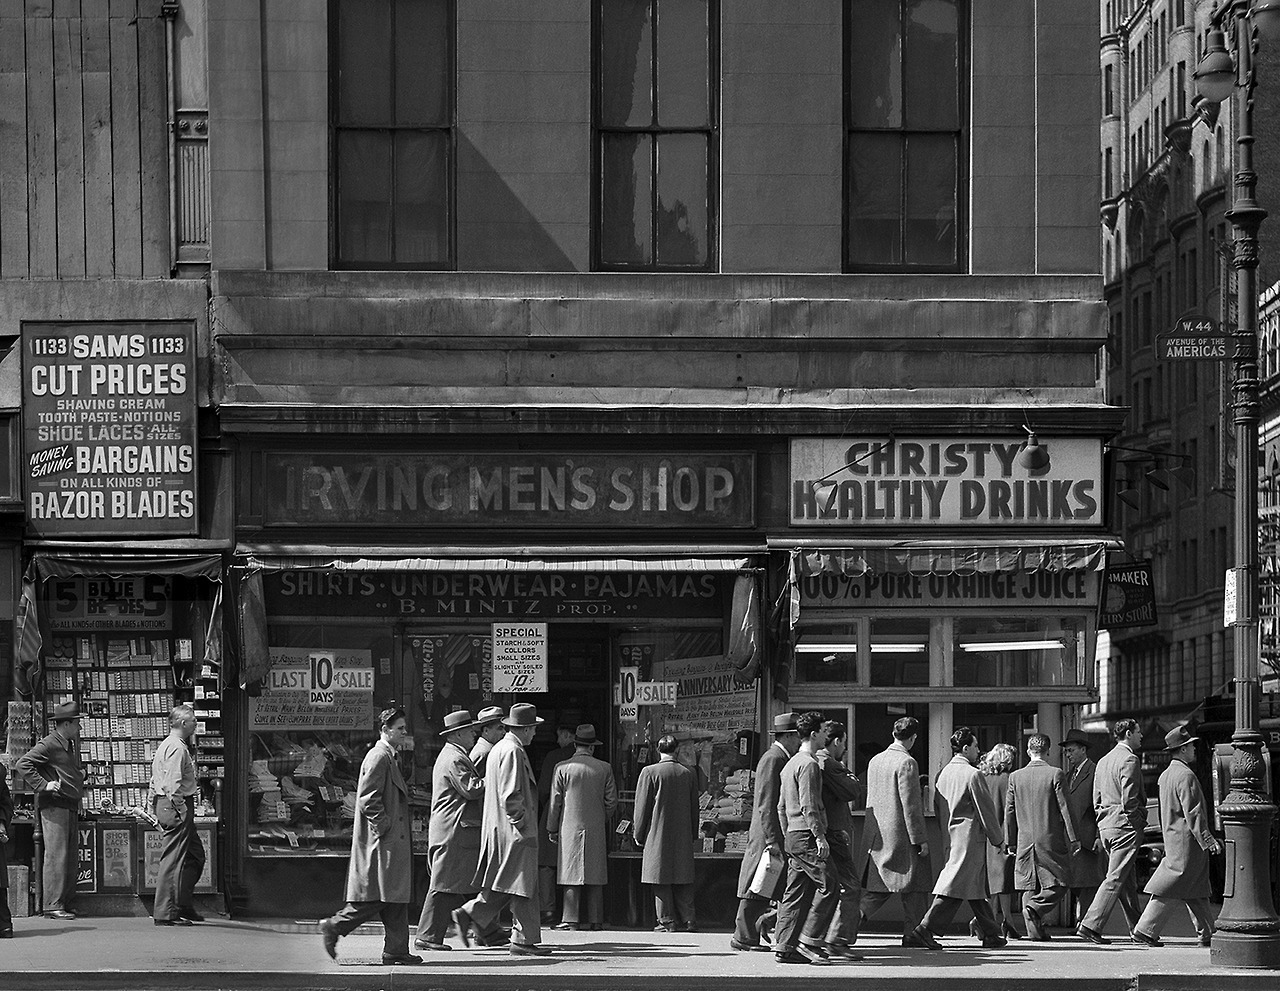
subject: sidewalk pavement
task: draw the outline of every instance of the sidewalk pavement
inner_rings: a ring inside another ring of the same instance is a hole
[[[156,928],[149,918],[81,918],[71,922],[37,918],[15,920],[15,939],[0,942],[0,987],[8,991],[77,991],[88,988],[179,991],[279,989],[378,991],[461,989],[543,991],[655,991],[703,991],[807,985],[847,988],[852,980],[860,991],[896,991],[925,986],[948,991],[1229,991],[1280,991],[1280,972],[1211,969],[1209,952],[1188,936],[1168,937],[1164,948],[1146,948],[1124,941],[1100,948],[1064,934],[1049,943],[1012,942],[1002,950],[981,950],[969,936],[946,937],[941,952],[901,948],[900,937],[881,932],[862,936],[857,947],[866,960],[823,967],[778,964],[770,953],[732,951],[728,933],[659,933],[631,930],[546,933],[544,940],[555,952],[544,958],[513,957],[504,949],[463,949],[456,939],[452,952],[424,952],[425,967],[382,966],[380,928],[367,927],[340,941],[336,963],[326,956],[312,922],[234,921],[214,918],[191,928]]]

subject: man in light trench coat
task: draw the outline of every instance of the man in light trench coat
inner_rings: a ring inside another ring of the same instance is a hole
[[[453,913],[464,945],[471,947],[473,928],[482,941],[493,941],[498,934],[497,918],[509,902],[516,928],[508,951],[513,955],[544,956],[551,953],[551,948],[539,945],[541,937],[538,898],[538,839],[537,784],[525,749],[532,741],[538,724],[543,723],[532,704],[516,703],[503,723],[509,732],[488,753],[481,823],[480,851],[475,881],[480,893]]]
[[[1051,746],[1047,735],[1036,733],[1027,739],[1028,765],[1010,774],[1006,795],[1005,822],[1009,851],[1015,855],[1015,888],[1024,892],[1023,913],[1029,939],[1047,942],[1050,938],[1043,921],[1065,896],[1071,877],[1071,856],[1079,847],[1066,796],[1065,775],[1062,770],[1047,763],[1043,758]]]
[[[1062,745],[1065,764],[1067,801],[1073,827],[1081,848],[1071,856],[1069,886],[1074,905],[1070,920],[1072,926],[1078,925],[1090,907],[1095,893],[1104,876],[1096,813],[1093,804],[1093,791],[1096,765],[1088,756],[1090,741],[1088,735],[1076,728],[1068,731]]]
[[[986,864],[986,846],[1004,846],[1004,834],[991,791],[975,766],[980,755],[977,737],[969,727],[961,726],[951,736],[952,759],[941,771],[935,783],[935,806],[939,824],[947,823],[948,857],[934,887],[934,898],[926,916],[903,944],[930,949],[941,949],[935,937],[945,929],[962,902],[968,901],[982,936],[982,947],[999,948],[1008,944],[990,908]]]
[[[358,779],[353,834],[346,889],[347,904],[334,916],[319,923],[325,951],[334,959],[338,940],[372,917],[380,916],[384,927],[384,946],[381,961],[385,964],[423,964],[423,958],[409,953],[408,909],[411,900],[412,852],[411,848],[408,789],[399,768],[397,751],[407,732],[405,710],[394,707],[382,710],[379,717],[380,737],[363,760]]]
[[[603,891],[608,879],[608,816],[617,805],[617,791],[612,769],[608,763],[594,757],[595,748],[602,743],[592,724],[580,724],[574,729],[575,754],[555,767],[546,831],[558,851],[557,876],[564,893],[562,921],[554,928],[600,930],[603,926]]]
[[[918,765],[910,752],[919,734],[919,721],[909,716],[898,719],[893,726],[893,743],[869,762],[866,774],[866,805],[862,846],[863,865],[861,871],[862,888],[861,913],[867,919],[885,905],[894,893],[901,894],[904,911],[903,945],[916,945],[912,935],[928,907],[932,878]]]
[[[694,925],[694,838],[698,831],[699,813],[696,774],[677,760],[678,741],[668,733],[658,740],[659,761],[642,769],[637,784],[633,824],[633,839],[642,850],[641,883],[653,885],[657,922],[655,932],[693,931]]]
[[[480,803],[484,790],[484,781],[476,772],[467,752],[475,737],[475,726],[468,711],[459,710],[446,715],[441,734],[446,743],[436,758],[432,773],[432,802],[428,833],[428,851],[430,867],[429,889],[418,925],[414,946],[422,950],[446,951],[452,948],[443,941],[454,910],[479,890],[475,882],[479,854],[481,815]]]
[[[1144,889],[1151,897],[1133,932],[1135,941],[1151,946],[1163,946],[1159,937],[1178,901],[1186,903],[1202,946],[1210,946],[1214,923],[1210,905],[1209,857],[1222,851],[1222,844],[1212,833],[1202,788],[1191,766],[1195,761],[1195,744],[1198,738],[1191,735],[1184,726],[1178,726],[1165,735],[1166,749],[1173,757],[1159,779],[1159,803],[1165,855]]]

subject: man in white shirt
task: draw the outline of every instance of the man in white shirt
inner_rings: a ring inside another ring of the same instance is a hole
[[[162,844],[153,914],[156,926],[188,926],[203,919],[193,907],[193,890],[204,868],[207,856],[194,824],[194,801],[198,791],[195,766],[188,744],[196,729],[195,709],[182,703],[171,710],[171,732],[159,745],[153,758],[149,797],[153,812],[160,825]]]

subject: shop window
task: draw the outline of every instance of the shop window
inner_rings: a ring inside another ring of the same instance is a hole
[[[886,617],[872,617],[870,624],[870,684],[874,686],[926,686],[930,684],[930,620],[926,618]]]
[[[1034,617],[1007,619],[984,617],[980,618],[957,618],[954,625],[954,682],[955,686],[1024,687],[1079,684],[1081,677],[1084,647],[1081,624],[1078,620],[1064,617]]]
[[[911,752],[921,769],[922,789],[927,798],[929,755],[929,705],[924,703],[889,704],[879,703],[866,703],[853,705],[853,724],[849,729],[851,755],[845,760],[859,776],[864,776],[870,759],[887,748],[893,741],[892,731],[895,721],[905,716],[915,717],[920,723],[919,735]],[[932,809],[931,803],[926,801],[926,812]]]
[[[807,626],[797,642],[795,650],[797,680],[804,682],[857,682],[861,680],[858,663],[858,623],[829,625]]]
[[[960,233],[964,156],[964,28],[966,5],[959,0],[857,0],[845,6],[846,71],[845,268],[851,271],[955,271],[959,269],[963,243]]]
[[[597,266],[603,270],[706,271],[714,266],[715,196],[717,186],[718,4],[713,0],[610,0],[595,4],[595,250]]]
[[[453,6],[451,0],[337,0],[332,61],[334,249],[336,267],[363,269],[443,269],[451,267],[454,137],[454,65]]]
[[[998,742],[1010,745],[1019,752],[1015,769],[1024,765],[1027,759],[1024,751],[1026,736],[1036,731],[1037,706],[1033,703],[980,703],[956,704],[953,709],[952,723],[954,727],[969,726],[977,737],[981,751],[987,754]],[[1054,739],[1055,745],[1062,741]]]

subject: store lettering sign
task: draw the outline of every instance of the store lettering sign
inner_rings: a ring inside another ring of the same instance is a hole
[[[492,640],[493,690],[499,693],[539,693],[547,691],[548,646],[548,631],[546,622],[529,622],[525,623],[492,623]]]
[[[170,579],[164,576],[149,575],[128,577],[75,577],[51,579],[46,582],[47,614],[51,630],[169,630],[172,625],[172,596]]]
[[[454,572],[325,572],[300,570],[265,574],[264,589],[268,615],[326,616],[396,619],[562,620],[566,619],[721,618],[729,578],[722,574],[652,573]]]
[[[119,535],[193,535],[197,533],[195,328],[188,322],[143,323],[39,323],[23,325],[23,405],[25,486],[28,529],[41,537]]]
[[[838,438],[799,438],[791,440],[789,488],[790,522],[796,526],[1087,526],[1102,524],[1102,448],[1099,439],[1039,437],[1039,444],[1049,463],[1032,469],[1022,464],[1026,438],[1006,437]]]
[[[800,582],[802,608],[908,608],[939,605],[951,608],[976,608],[1056,605],[1092,608],[1097,602],[1098,583],[1097,572],[1076,569],[1064,571],[1041,571],[951,574],[868,573],[856,576],[829,574],[805,577]]]
[[[749,453],[718,454],[509,452],[505,453],[304,453],[267,451],[262,489],[266,524],[275,526],[336,524],[362,526],[475,526],[506,525],[624,527],[647,525],[666,527],[740,527],[754,524],[754,457]]]
[[[1157,623],[1153,564],[1149,561],[1137,561],[1128,563],[1108,565],[1103,580],[1103,595],[1099,608],[1098,629],[1114,630],[1153,625]]]

